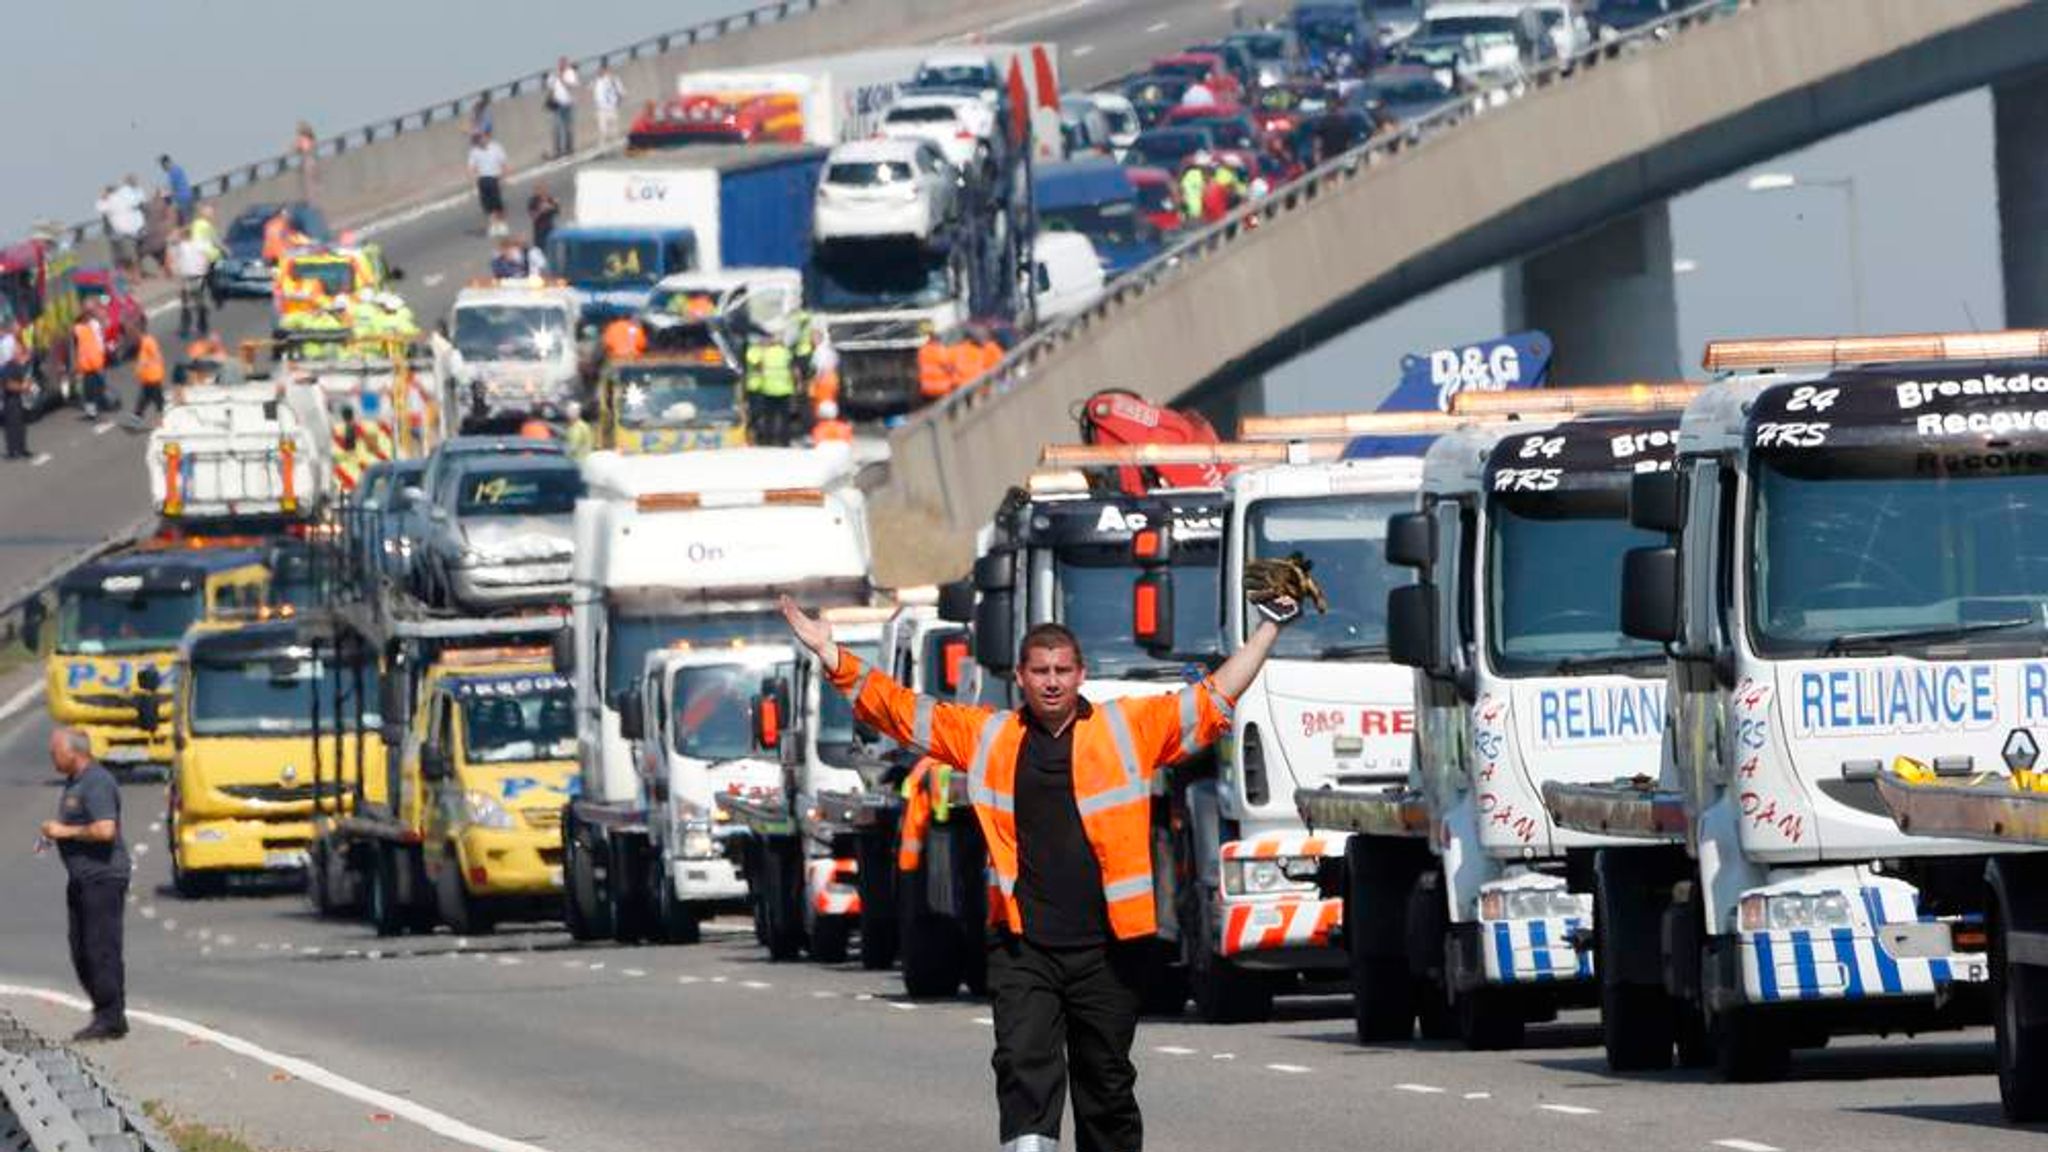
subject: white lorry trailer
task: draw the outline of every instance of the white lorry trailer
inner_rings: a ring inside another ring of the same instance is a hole
[[[586,494],[576,507],[572,642],[557,647],[556,662],[575,682],[583,794],[567,808],[564,824],[567,922],[577,938],[640,938],[654,931],[647,881],[654,874],[649,823],[656,785],[638,770],[618,718],[623,696],[644,675],[648,653],[685,644],[695,649],[787,644],[788,632],[773,602],[783,591],[816,605],[860,605],[869,602],[869,545],[861,495],[853,484],[854,464],[843,445],[813,449],[748,449],[667,455],[593,454],[585,464]]]
[[[1686,409],[1675,472],[1637,479],[1631,519],[1668,537],[1627,557],[1622,618],[1628,632],[1667,647],[1670,721],[1660,782],[1556,791],[1551,805],[1575,824],[1599,818],[1651,829],[1680,812],[1684,846],[1615,850],[1598,867],[1602,935],[1659,960],[1664,992],[1679,1004],[1681,1056],[1711,1057],[1727,1079],[1772,1079],[1786,1071],[1791,1051],[1845,1032],[1919,1031],[1985,1021],[1991,970],[1983,921],[2009,857],[2000,855],[1987,889],[1984,842],[1900,832],[1877,790],[1887,765],[1909,758],[1944,780],[1995,770],[2043,718],[2041,580],[2030,523],[2043,362],[2040,333],[1711,343],[1705,363],[1718,379]],[[1663,1048],[1660,1017],[1631,1012],[1606,1017],[1609,1051]]]

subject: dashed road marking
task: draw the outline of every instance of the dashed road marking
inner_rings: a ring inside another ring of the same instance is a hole
[[[41,467],[50,463],[53,458],[51,454],[47,452],[38,452],[33,458],[31,462],[31,467]]]
[[[630,978],[644,978],[647,974],[645,970],[634,968],[622,969],[622,974]]]
[[[161,821],[152,821],[148,827],[148,831],[152,833],[159,833],[162,829],[162,825]]]
[[[1168,30],[1172,27],[1171,22],[1162,20],[1147,26],[1144,30],[1147,34],[1156,34]]]
[[[918,1005],[914,1003],[898,1001],[889,1001],[889,1006],[894,1009],[902,1011],[917,1011]]]
[[[1396,1090],[1418,1094],[1441,1094],[1445,1092],[1443,1088],[1431,1085],[1416,1083],[1400,1083],[1393,1086]]]
[[[586,966],[589,971],[602,971],[606,966],[604,962],[589,962]]]
[[[321,953],[321,948],[317,946],[309,946],[301,946],[298,952],[302,955],[317,955]]]
[[[1218,1061],[1229,1061],[1237,1059],[1234,1053],[1225,1052],[1212,1054],[1211,1059]]]
[[[366,957],[371,960],[379,960],[385,957],[385,953],[380,949],[372,949],[365,953]]]
[[[764,990],[773,987],[769,982],[754,980],[746,980],[741,983],[742,987],[753,990]]]
[[[177,928],[177,921],[173,918],[167,918],[161,921],[161,927],[168,932],[175,932]]]
[[[1730,1138],[1712,1141],[1713,1146],[1731,1150],[1731,1152],[1782,1152],[1779,1148],[1763,1143],[1740,1138]]]
[[[41,696],[44,690],[44,683],[40,679],[20,690],[0,706],[0,724],[10,720]]]
[[[547,1152],[543,1147],[489,1132],[417,1103],[344,1077],[307,1060],[278,1053],[236,1036],[185,1019],[130,1008],[129,1020],[162,1028],[186,1037],[188,1044],[211,1043],[300,1080],[406,1120],[444,1138],[491,1152]],[[83,998],[38,988],[0,984],[0,995],[28,997],[83,1012],[90,1008]]]
[[[979,1025],[992,1027],[994,1023],[993,1018],[988,1016],[977,1016],[971,1018],[971,1022]]]
[[[146,843],[138,843],[132,846],[131,855],[138,857],[145,855],[150,851],[150,846]]]
[[[1598,1109],[1574,1105],[1549,1103],[1537,1105],[1540,1109],[1562,1114],[1575,1116],[1596,1115],[1600,1113]]]
[[[1287,1074],[1304,1074],[1312,1071],[1309,1067],[1294,1064],[1282,1063],[1270,1063],[1265,1065],[1266,1069],[1276,1072]]]
[[[817,999],[831,999],[837,997],[837,993],[833,991],[820,989],[811,991],[812,998]]]
[[[583,962],[574,960],[566,960],[562,962],[562,967],[566,969],[573,969],[582,967]]]
[[[711,977],[711,983],[723,985],[729,982],[729,977],[721,975]]]
[[[1169,1045],[1154,1046],[1154,1052],[1170,1055],[1181,1056],[1197,1054],[1197,1050],[1181,1046]]]
[[[873,994],[869,993],[859,993],[854,996],[854,1000],[864,1002],[871,1001],[875,998]]]
[[[139,909],[139,913],[145,920],[152,920],[157,916],[157,911],[154,905],[142,905]]]
[[[1490,1092],[1470,1092],[1462,1094],[1462,1099],[1469,1100],[1482,1100],[1491,1099],[1492,1095]]]
[[[677,978],[678,985],[692,985],[702,982],[702,977],[691,975],[684,975]]]
[[[224,947],[232,947],[236,942],[236,937],[230,934],[223,933],[217,935],[216,942]]]
[[[116,426],[112,421],[100,421],[95,426],[93,431],[95,435],[103,435],[113,430]]]
[[[517,966],[523,964],[524,961],[516,957],[508,957],[496,957],[496,963],[502,966]]]
[[[1070,58],[1079,59],[1091,54],[1095,51],[1095,46],[1091,44],[1086,44],[1075,47],[1070,53]]]

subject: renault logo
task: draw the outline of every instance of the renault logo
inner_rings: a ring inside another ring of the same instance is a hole
[[[288,786],[294,784],[298,775],[296,767],[290,764],[286,764],[282,769],[280,775],[281,782]]]

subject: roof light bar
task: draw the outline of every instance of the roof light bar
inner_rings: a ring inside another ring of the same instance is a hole
[[[1982,333],[1973,332],[1911,334],[1863,337],[1799,338],[1764,340],[1713,341],[1708,344],[1702,362],[1707,371],[1716,373],[1798,366],[1843,367],[1865,364],[1954,360],[1989,360],[2048,357],[2048,331],[2027,329]]]
[[[893,594],[897,606],[928,606],[937,605],[939,598],[939,588],[935,585],[928,584],[897,589]]]
[[[490,646],[474,648],[456,648],[443,651],[437,657],[435,663],[444,668],[470,668],[497,664],[547,662],[550,657],[550,649],[538,646]]]
[[[1683,409],[1701,389],[1700,385],[1681,382],[1635,382],[1626,384],[1510,391],[1463,391],[1452,397],[1453,411],[1466,417],[1480,415],[1507,418],[1518,416],[1619,412],[1667,411]]]
[[[1286,416],[1247,416],[1240,422],[1239,441],[1263,442],[1305,440],[1346,440],[1365,435],[1432,435],[1447,432],[1469,422],[1451,413],[1421,411],[1417,412],[1372,412],[1338,413]]]
[[[825,501],[823,490],[815,488],[797,488],[751,491],[675,492],[643,494],[635,499],[636,510],[645,513],[764,506],[822,506]]]

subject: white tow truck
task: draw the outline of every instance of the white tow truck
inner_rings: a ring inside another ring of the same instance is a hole
[[[1985,1021],[1991,970],[1983,915],[1992,904],[1982,842],[1900,832],[1878,792],[1888,766],[1910,761],[1939,781],[1993,772],[2048,714],[2037,534],[2028,528],[2043,367],[2039,333],[1714,342],[1704,358],[1716,380],[1684,413],[1675,472],[1638,478],[1630,503],[1634,524],[1668,538],[1630,553],[1624,568],[1623,627],[1668,650],[1669,720],[1661,780],[1553,790],[1550,805],[1571,822],[1682,829],[1684,845],[1617,850],[1598,867],[1603,934],[1660,961],[1664,992],[1678,1003],[1680,1056],[1713,1060],[1726,1079],[1763,1080],[1784,1074],[1792,1051],[1849,1032],[1921,1031]],[[1633,1011],[1607,1014],[1608,1050],[1664,1054],[1671,1038],[1663,1016]]]
[[[332,427],[319,389],[287,381],[273,391],[259,387],[211,385],[186,388],[183,401],[167,409],[158,427],[151,431],[146,457],[153,507],[167,524],[248,523],[253,520],[313,520],[325,510],[333,490]]]
[[[774,604],[783,591],[814,605],[863,605],[869,602],[869,547],[862,496],[853,483],[855,463],[842,445],[812,449],[748,449],[668,455],[593,454],[585,464],[586,495],[576,506],[572,641],[557,645],[555,664],[575,682],[583,793],[567,807],[564,824],[567,922],[577,938],[643,938],[659,927],[648,881],[655,874],[650,823],[657,783],[642,774],[620,725],[620,704],[646,671],[648,654],[687,643],[695,650],[787,645],[788,631]]]
[[[577,333],[579,296],[565,284],[531,280],[481,280],[460,289],[451,310],[450,329],[453,350],[448,356],[450,402],[459,413],[459,425],[465,432],[512,425],[529,416],[559,418],[569,402],[580,398],[582,379]]]
[[[1652,766],[1662,723],[1661,661],[1655,647],[1621,637],[1616,606],[1622,552],[1649,537],[1629,529],[1625,510],[1630,478],[1638,469],[1668,468],[1676,419],[1667,409],[1684,393],[1564,388],[1547,392],[1461,396],[1453,412],[1476,420],[1479,408],[1513,421],[1469,424],[1438,439],[1424,459],[1418,506],[1387,521],[1388,562],[1417,570],[1420,579],[1386,595],[1391,659],[1414,668],[1414,751],[1405,780],[1376,788],[1335,784],[1296,791],[1295,801],[1312,828],[1350,831],[1340,875],[1357,1033],[1362,1043],[1409,1038],[1420,1020],[1425,1036],[1456,1036],[1475,1049],[1517,1047],[1527,1024],[1592,999],[1590,855],[1600,838],[1554,828],[1539,798],[1546,780],[1606,779]],[[1575,414],[1661,406],[1664,412],[1565,419]]]

